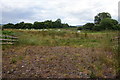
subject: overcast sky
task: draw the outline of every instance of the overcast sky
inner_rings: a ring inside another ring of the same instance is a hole
[[[120,0],[4,0],[0,1],[0,9],[2,9],[2,16],[0,16],[0,21],[2,18],[2,22],[3,24],[8,23],[16,23],[24,21],[25,22],[29,22],[34,23],[32,22],[39,21],[52,20],[54,21],[59,18],[62,20],[62,23],[68,23],[70,25],[82,25],[88,22],[93,22],[94,20],[94,16],[101,12],[109,12],[111,14],[112,18],[117,20],[118,18],[118,1]]]

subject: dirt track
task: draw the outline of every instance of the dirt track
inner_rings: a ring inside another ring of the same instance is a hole
[[[105,78],[105,77],[110,78],[114,77],[115,76],[115,72],[111,65],[112,64],[107,64],[101,61],[100,60],[100,56],[104,56],[100,54],[99,53],[103,50],[99,49],[91,48],[86,48],[68,47],[61,46],[59,47],[49,47],[33,46],[29,46],[25,47],[26,46],[19,48],[14,48],[6,50],[3,51],[3,78],[40,78],[38,77],[43,78],[88,78],[91,76],[92,72],[94,73],[92,76],[97,76]],[[110,59],[112,57],[110,52],[105,51],[107,52],[102,52],[106,58],[107,55]],[[99,71],[103,71],[102,72],[102,75],[98,75]],[[14,57],[16,61],[12,62],[11,62]],[[100,70],[99,69],[95,67],[99,67],[99,65],[101,66]]]

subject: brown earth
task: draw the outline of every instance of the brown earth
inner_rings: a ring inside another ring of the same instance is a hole
[[[104,50],[100,48],[86,48],[62,46],[53,47],[31,46],[24,46],[22,47],[15,47],[8,49],[3,50],[3,68],[2,66],[3,71],[2,74],[3,78],[83,78],[96,77],[94,76],[105,78],[113,78],[115,75],[115,70],[113,67],[113,62],[108,60],[108,63],[107,60],[108,57],[111,61],[112,59],[112,54],[110,51]]]

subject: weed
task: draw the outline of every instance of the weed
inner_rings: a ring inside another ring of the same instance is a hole
[[[96,78],[96,76],[94,72],[91,72],[90,77],[91,78]]]
[[[11,61],[12,65],[13,64],[17,62],[17,59],[16,58],[12,58]]]
[[[18,56],[19,60],[23,60],[23,56]]]

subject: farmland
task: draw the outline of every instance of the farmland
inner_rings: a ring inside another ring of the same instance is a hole
[[[118,47],[117,40],[115,39],[118,35],[118,31],[101,31],[97,32],[93,31],[86,31],[82,30],[80,31],[75,28],[66,28],[58,29],[60,28],[56,29],[40,29],[36,30],[32,29],[5,29],[3,34],[8,34],[7,32],[12,35],[14,35],[18,37],[18,42],[17,42],[13,45],[3,45],[2,47],[3,51],[2,56],[3,54],[3,68],[2,66],[3,72],[2,71],[3,78],[53,78],[93,78],[97,77],[102,78],[113,78],[116,76],[117,60],[116,61],[117,45]]]

